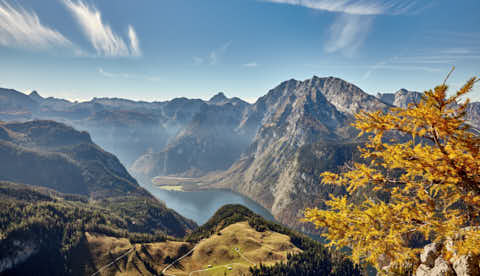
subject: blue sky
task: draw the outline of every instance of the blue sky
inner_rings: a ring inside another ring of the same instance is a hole
[[[455,88],[471,76],[480,75],[480,0],[197,0],[126,0],[122,1],[100,0],[0,0],[0,86],[24,91],[37,90],[42,95],[81,100],[87,100],[93,97],[120,97],[141,100],[164,100],[181,96],[207,99],[220,90],[252,102],[282,81],[292,78],[303,80],[314,76],[336,76],[356,84],[368,93],[393,92],[401,88],[422,91],[440,83],[453,65],[457,68],[449,82]],[[480,100],[478,89],[472,97]]]

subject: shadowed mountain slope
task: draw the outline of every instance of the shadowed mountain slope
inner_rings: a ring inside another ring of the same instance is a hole
[[[0,179],[28,184],[48,187],[61,192],[80,194],[96,198],[111,196],[135,195],[144,196],[151,196],[144,189],[140,187],[114,155],[104,151],[92,142],[89,134],[85,132],[79,132],[63,124],[51,121],[32,121],[24,123],[1,123],[0,128],[9,135],[0,141],[0,157],[2,165],[0,169]]]

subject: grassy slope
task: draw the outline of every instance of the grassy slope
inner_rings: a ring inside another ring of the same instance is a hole
[[[292,244],[288,236],[271,231],[259,232],[251,227],[247,221],[233,224],[221,230],[216,234],[199,242],[193,253],[174,266],[169,269],[166,273],[178,275],[189,275],[190,272],[208,268],[208,264],[214,266],[203,275],[223,275],[225,271],[230,275],[237,275],[248,274],[249,267],[253,265],[249,261],[256,263],[273,264],[277,262],[286,260],[287,253],[296,253],[302,251]],[[133,247],[134,251],[118,261],[115,265],[108,267],[101,271],[100,275],[150,275],[159,274],[169,263],[193,247],[195,243],[169,241],[163,242],[139,244],[133,245],[126,239],[109,237],[101,235],[87,234],[88,247],[94,262],[94,267],[99,268],[109,263],[118,256],[123,254]],[[240,252],[245,256],[247,260],[234,250],[239,247]],[[231,272],[225,267],[233,263]]]
[[[186,238],[186,242],[176,242],[172,241],[132,245],[125,239],[113,239],[108,237],[95,235],[87,235],[89,252],[94,252],[95,267],[99,268],[120,256],[133,246],[135,250],[126,257],[121,259],[117,263],[103,270],[101,275],[146,275],[159,274],[167,265],[193,248],[194,252],[167,270],[165,274],[188,275],[193,271],[206,270],[192,275],[250,275],[253,264],[264,267],[279,267],[284,271],[286,265],[291,271],[295,271],[295,266],[310,269],[314,266],[325,266],[317,271],[324,271],[326,275],[359,275],[359,271],[342,255],[336,252],[326,250],[322,245],[301,234],[279,225],[266,221],[243,206],[237,205],[228,205],[223,207],[204,225],[194,231]],[[227,270],[228,266],[232,266],[232,270]]]
[[[191,257],[184,259],[181,263],[184,269],[174,269],[167,271],[176,275],[188,275],[189,272],[204,269],[211,265],[213,266],[208,275],[223,275],[227,270],[225,265],[232,265],[232,270],[227,275],[237,275],[248,274],[249,267],[253,264],[273,264],[277,262],[286,260],[287,253],[296,253],[302,251],[292,244],[288,236],[271,231],[258,232],[249,225],[247,221],[232,224],[206,239],[199,242]],[[234,249],[239,248],[240,254]]]

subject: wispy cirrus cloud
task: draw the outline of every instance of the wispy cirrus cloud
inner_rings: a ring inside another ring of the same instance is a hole
[[[128,27],[128,35],[130,40],[130,44],[131,54],[134,56],[141,56],[142,54],[140,47],[138,38],[136,32],[132,26],[130,24]]]
[[[222,45],[218,48],[210,52],[209,57],[209,63],[212,65],[214,65],[218,63],[219,61],[224,55],[226,53],[232,42],[233,41],[229,41]]]
[[[29,11],[18,5],[12,5],[2,0],[0,3],[0,45],[16,48],[23,48],[40,50],[44,50],[52,48],[65,47],[73,47],[73,43],[58,31],[43,24],[40,20],[37,14],[33,11]]]
[[[311,9],[356,15],[369,15],[392,14],[400,14],[405,13],[412,9],[418,2],[414,0],[370,0],[264,0],[262,1],[283,4],[296,5],[306,7]]]
[[[210,65],[214,65],[218,64],[226,53],[232,43],[232,41],[228,41],[220,46],[220,47],[214,49],[207,55],[209,56],[203,57],[196,56],[192,57],[194,65],[201,65],[206,63]]]
[[[369,79],[374,72],[380,70],[384,70],[405,71],[419,71],[432,73],[433,72],[441,72],[443,71],[439,68],[434,66],[430,66],[414,64],[400,64],[390,61],[383,61],[369,67],[367,71],[364,74],[362,78],[363,80]]]
[[[112,28],[103,21],[101,13],[96,7],[80,0],[63,0],[64,3],[76,19],[78,23],[81,27],[83,32],[90,42],[96,51],[97,55],[110,57],[123,56],[141,56],[141,51],[139,45],[139,41],[134,29],[130,24],[127,33],[130,42],[125,42],[124,38],[123,38],[112,30]]]
[[[330,53],[339,52],[346,56],[350,57],[354,55],[359,47],[362,46],[372,27],[375,15],[385,15],[383,14],[394,15],[404,14],[411,11],[420,5],[417,0],[262,0],[267,2],[300,6],[315,10],[338,13],[337,17],[328,30],[328,38],[324,46],[325,52]]]
[[[369,67],[362,79],[368,79],[375,71],[385,69],[385,70],[408,71],[418,71],[439,73],[444,72],[456,64],[462,63],[466,61],[476,62],[480,62],[480,48],[474,46],[438,48],[437,49],[433,48],[416,51],[408,55],[399,55],[377,63]]]
[[[334,23],[330,27],[328,31],[329,37],[324,47],[327,53],[333,53],[339,51],[345,55],[350,57],[354,55],[359,47],[362,46],[372,26],[373,20],[373,16],[364,16],[344,14],[337,17]]]
[[[375,71],[384,69],[389,70],[407,70],[412,71],[435,72],[441,73],[447,71],[454,65],[469,63],[475,64],[480,62],[480,33],[476,32],[466,33],[458,32],[440,31],[436,30],[423,33],[422,37],[428,41],[424,44],[430,47],[407,52],[409,53],[395,56],[380,62],[369,67],[363,78],[368,79]]]

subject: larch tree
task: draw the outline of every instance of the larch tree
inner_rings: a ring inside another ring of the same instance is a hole
[[[330,195],[330,199],[326,201],[326,211],[315,208],[305,210],[305,220],[325,230],[323,234],[329,241],[328,245],[338,248],[347,247],[351,249],[353,260],[357,263],[370,263],[380,271],[387,262],[393,267],[399,268],[418,265],[421,249],[409,246],[409,238],[414,233],[421,233],[428,241],[443,242],[452,237],[459,235],[463,238],[455,240],[453,247],[459,254],[480,254],[480,134],[465,122],[466,109],[469,102],[461,99],[471,90],[478,79],[472,78],[452,96],[447,96],[448,86],[444,83],[431,90],[425,92],[419,103],[409,104],[407,108],[393,108],[387,113],[379,111],[372,113],[362,112],[356,115],[356,121],[353,125],[361,131],[359,136],[366,135],[369,139],[360,150],[364,162],[354,163],[349,170],[339,173],[326,172],[322,174],[322,183],[341,185],[346,187],[347,194],[343,196]],[[360,193],[364,195],[359,202],[352,202],[352,195]],[[446,260],[450,257],[445,249],[442,254]],[[406,136],[412,139],[398,139]],[[382,198],[378,194],[389,195]]]

